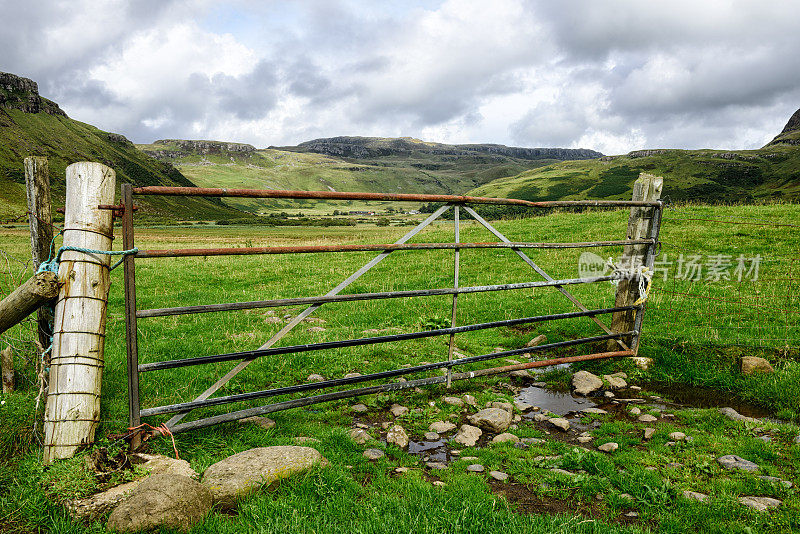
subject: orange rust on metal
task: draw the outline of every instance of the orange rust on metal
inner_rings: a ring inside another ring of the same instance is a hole
[[[533,207],[595,206],[599,207],[610,206],[655,206],[654,202],[588,200],[584,201],[541,201],[537,202],[518,199],[513,199],[451,195],[422,194],[384,193],[356,192],[313,191],[269,190],[158,186],[133,187],[132,193],[138,195],[197,196],[266,198],[319,199],[354,200],[434,202],[515,205]]]
[[[578,356],[557,358],[553,359],[536,361],[492,368],[482,369],[471,372],[464,373],[460,373],[459,378],[484,376],[534,368],[577,362],[618,357],[635,356],[634,351],[612,351]]]

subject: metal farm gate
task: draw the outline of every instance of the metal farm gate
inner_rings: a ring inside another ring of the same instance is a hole
[[[606,276],[565,279],[554,279],[525,253],[523,249],[555,249],[624,246],[623,257],[638,257],[645,266],[652,269],[657,246],[661,215],[660,178],[657,186],[650,185],[650,195],[634,189],[634,201],[562,201],[534,202],[521,200],[441,195],[361,193],[171,187],[133,187],[129,184],[122,184],[122,212],[124,249],[134,249],[133,197],[148,195],[305,199],[440,202],[444,204],[397,241],[389,244],[142,250],[124,259],[124,278],[129,414],[130,427],[140,427],[142,417],[176,414],[164,424],[172,434],[272,412],[344,398],[443,383],[485,375],[577,361],[637,355],[645,303],[633,293],[631,298],[621,297],[618,288],[615,306],[596,309],[587,309],[567,288],[576,284],[590,284],[615,280],[641,287],[642,271],[618,271]],[[348,252],[371,251],[380,252],[374,258],[322,296],[139,310],[136,299],[135,262],[152,258],[202,256]],[[292,353],[342,348],[424,338],[433,336],[450,336],[447,359],[433,363],[362,375],[215,397],[211,396],[257,358]],[[306,309],[294,317],[261,347],[254,350],[139,364],[137,320],[143,318],[285,306],[308,305]],[[303,320],[324,304],[340,302],[427,296],[452,295],[452,321],[450,327],[423,331],[279,347],[273,346]],[[608,208],[631,207],[631,215],[626,240],[564,243],[530,242],[512,242],[471,208],[470,204],[494,204],[541,208]],[[429,251],[439,249],[454,250],[454,281],[452,287],[348,294],[343,290],[392,253],[399,250]],[[604,333],[600,335],[468,357],[454,358],[454,337],[459,333],[574,318],[584,317],[595,322]],[[550,287],[568,298],[579,311],[455,326],[458,294]],[[226,361],[239,363],[191,402],[144,408],[140,407],[139,382],[141,373]],[[459,286],[460,249],[510,249],[543,280],[467,287]],[[446,375],[339,390],[229,412],[188,422],[180,422],[190,411],[201,408],[282,395],[322,390],[370,382],[444,368]],[[452,372],[458,366],[516,355],[610,340],[612,351],[537,361],[460,373]],[[455,242],[450,243],[411,243],[407,242],[449,209],[454,209]],[[487,243],[460,243],[460,218],[463,211],[494,235],[499,241]],[[613,321],[610,327],[597,316],[612,313]]]

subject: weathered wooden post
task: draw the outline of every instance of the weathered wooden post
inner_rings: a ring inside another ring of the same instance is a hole
[[[33,265],[33,272],[37,271],[40,264],[48,259],[50,253],[53,235],[51,197],[48,161],[46,157],[33,156],[24,159],[24,164],[31,242]],[[44,349],[50,345],[52,333],[52,308],[50,304],[39,307],[37,322],[37,330],[40,344]]]
[[[627,238],[634,240],[645,239],[653,237],[654,224],[659,224],[655,216],[658,209],[651,207],[631,207],[627,231]],[[662,192],[663,178],[641,172],[634,185],[632,200],[652,202],[659,200]],[[646,263],[648,252],[654,252],[654,245],[644,244],[624,245],[622,256],[619,261],[619,266],[630,271]],[[615,307],[629,306],[634,304],[641,296],[639,292],[639,277],[631,275],[618,282],[615,301]],[[631,310],[613,313],[611,330],[615,332],[626,332],[634,329],[637,310]],[[618,350],[617,340],[609,340],[608,345],[608,350]],[[624,343],[632,344],[633,340],[625,338]],[[635,351],[638,347],[638,342],[636,347],[630,347]]]
[[[14,377],[13,354],[12,347],[9,345],[0,351],[0,367],[2,370],[2,392],[5,394],[10,393],[14,391]]]
[[[56,307],[48,394],[44,420],[45,438],[43,462],[47,465],[56,459],[72,457],[78,447],[93,441],[100,414],[100,398],[107,303],[110,280],[109,255],[70,251],[65,251],[62,256],[58,275],[61,286]],[[113,170],[99,163],[80,162],[70,165],[66,170],[66,197],[63,245],[100,250],[111,250],[113,235],[112,211],[97,209],[100,204],[113,204],[116,178]]]
[[[51,272],[41,272],[31,277],[0,302],[0,334],[17,324],[41,306],[53,300],[58,294],[58,282],[56,274]]]

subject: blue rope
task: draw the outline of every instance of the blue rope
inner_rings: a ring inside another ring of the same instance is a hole
[[[61,246],[58,251],[55,258],[42,263],[36,273],[48,271],[53,272],[58,272],[58,266],[61,260],[62,252],[71,251],[81,252],[89,254],[103,254],[111,256],[124,256],[109,269],[112,271],[122,263],[127,255],[136,254],[139,249],[135,247],[131,249],[122,251],[102,250],[98,250],[81,247],[71,246]],[[51,248],[51,258],[52,256],[52,246]]]

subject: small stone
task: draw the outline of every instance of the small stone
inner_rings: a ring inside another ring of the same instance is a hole
[[[643,429],[643,439],[646,440],[650,440],[656,431],[656,429],[648,427]]]
[[[591,442],[594,438],[590,436],[579,436],[577,439],[578,442],[583,444]]]
[[[542,444],[546,442],[544,439],[536,438],[531,438],[521,438],[520,441],[528,444],[533,445]]]
[[[602,415],[608,413],[607,411],[596,407],[588,407],[590,408],[585,408],[579,411],[583,412],[581,413]]]
[[[463,407],[464,406],[464,402],[461,398],[455,397],[445,397],[444,396],[443,401],[447,404],[459,407]]]
[[[604,397],[607,398],[614,398],[615,396],[615,394],[611,391],[605,391],[604,393]]]
[[[697,492],[687,490],[682,493],[684,498],[700,502],[704,502],[707,500],[708,496],[705,494]]]
[[[509,376],[516,378],[527,379],[532,378],[532,376],[528,370],[516,370],[511,372]]]
[[[401,363],[400,368],[406,369],[412,367],[412,365],[407,363],[406,364],[402,364]]]
[[[643,370],[647,370],[653,363],[653,359],[648,357],[635,356],[630,358],[630,359],[639,369]]]
[[[269,317],[264,318],[264,323],[267,324],[276,324],[281,322],[281,319],[277,317],[273,316]]]
[[[351,407],[351,411],[358,413],[364,413],[368,411],[368,407],[366,405],[362,404],[356,404]]]
[[[599,446],[598,449],[602,452],[610,453],[616,451],[619,447],[618,443],[613,442],[609,442]]]
[[[355,372],[351,373],[348,373],[344,375],[344,378],[353,378],[362,376],[361,373]]]
[[[665,446],[670,447],[672,447],[676,445],[676,442],[674,441],[667,441],[669,442],[665,442]]]
[[[761,422],[759,420],[754,418],[745,416],[738,413],[735,409],[728,407],[719,408],[719,412],[726,417],[732,420],[737,421],[741,421],[755,423]]]
[[[307,331],[313,333],[317,333],[326,331],[325,327],[315,326],[307,329]]]
[[[446,483],[442,482],[444,481],[437,480],[433,482],[434,487],[435,486],[440,487],[446,486]]]
[[[632,391],[641,391],[642,388],[638,386],[629,386],[628,389]]]
[[[397,404],[393,404],[390,408],[390,413],[395,417],[400,417],[408,413],[410,411],[407,407]]]
[[[458,433],[453,439],[454,442],[467,447],[474,447],[482,433],[481,429],[477,427],[465,424],[461,426]]]
[[[534,347],[544,343],[548,340],[547,339],[546,335],[542,334],[540,334],[532,339],[527,343],[526,343],[525,347],[528,348]]]
[[[641,410],[637,407],[634,406],[628,410],[629,414],[633,416],[637,416],[641,414]]]
[[[364,429],[352,429],[349,434],[351,439],[355,442],[362,445],[372,438]]]
[[[440,421],[436,421],[429,426],[429,430],[441,434],[446,433],[456,428],[455,424],[448,422]]]
[[[602,387],[603,383],[601,379],[595,375],[586,371],[579,371],[572,376],[572,385],[576,393],[586,396]]]
[[[269,418],[260,416],[254,416],[239,420],[239,424],[253,424],[265,430],[269,430],[275,426],[275,421]]]
[[[512,404],[508,402],[499,401],[495,401],[490,404],[490,407],[503,409],[504,410],[511,412],[513,412],[514,408],[513,404]]]
[[[724,455],[717,459],[718,463],[725,469],[731,470],[736,469],[750,472],[754,472],[758,470],[759,466],[753,462],[747,460],[735,455]]]
[[[647,414],[643,414],[638,417],[638,421],[646,423],[653,422],[657,421],[657,418],[651,415]]]
[[[568,420],[564,418],[553,418],[549,419],[549,423],[563,431],[568,431],[570,428],[570,424]]]
[[[367,449],[363,452],[363,456],[369,460],[376,460],[381,458],[385,456],[385,454],[382,450],[378,449],[370,448],[372,449]]]
[[[765,511],[771,508],[775,508],[781,505],[782,501],[773,498],[760,496],[743,496],[738,499],[741,504],[758,511]]]
[[[751,375],[758,372],[765,373],[772,373],[774,370],[770,363],[764,358],[752,356],[746,356],[741,358],[741,373],[744,375]]]
[[[406,467],[398,467],[393,470],[397,473],[400,474],[406,473],[410,471],[410,468]]]
[[[508,358],[505,361],[509,363],[510,364],[518,364],[522,363],[520,361]]]
[[[769,476],[759,476],[760,479],[776,484],[780,483],[782,485],[787,488],[793,487],[793,483],[787,480],[783,480],[777,477]]]
[[[636,518],[640,515],[638,513],[634,511],[630,511],[625,514],[626,517],[632,518]]]
[[[633,500],[633,496],[627,493],[623,493],[619,495],[620,500],[621,499],[631,501]]]
[[[673,432],[669,434],[669,438],[675,442],[682,441],[686,440],[686,436],[685,433],[681,432]]]
[[[474,456],[465,456],[461,458],[461,460],[466,461],[472,461],[479,460],[479,458]]]
[[[368,429],[370,428],[368,424],[358,422],[354,424],[355,427],[363,429]]]
[[[508,479],[509,475],[503,472],[499,471],[489,471],[489,476],[496,480],[500,481],[504,481]]]
[[[384,430],[388,430],[392,423],[387,421],[388,422],[382,422],[381,424],[381,428]]]
[[[513,434],[509,433],[503,433],[496,436],[492,439],[492,443],[513,442],[519,442],[519,437]]]
[[[576,474],[572,472],[558,468],[552,468],[551,467],[550,472],[566,476],[572,477],[576,476]]]
[[[604,375],[603,378],[609,385],[610,389],[617,390],[624,389],[627,387],[627,383],[621,375],[617,374],[611,375]]]
[[[447,465],[441,462],[431,461],[427,462],[426,461],[426,466],[431,469],[433,469],[442,470],[447,469]]]
[[[514,406],[518,411],[523,412],[523,413],[531,410],[534,406],[524,401],[519,400],[515,400],[514,402]]]
[[[424,439],[427,441],[437,441],[441,439],[439,434],[435,432],[426,432],[424,435]]]
[[[467,466],[467,471],[472,472],[481,473],[485,471],[485,467],[483,465],[479,464],[471,464]]]
[[[322,375],[318,374],[312,374],[307,377],[307,381],[310,382],[320,382],[325,380],[325,379]]]
[[[399,425],[394,425],[387,433],[386,441],[390,444],[394,444],[403,449],[407,447],[409,443],[409,439],[407,434],[405,430]]]
[[[548,420],[548,416],[542,413],[538,413],[533,416],[533,420],[537,422],[542,422]]]
[[[467,394],[466,394],[462,396],[464,403],[470,406],[477,406],[477,401],[475,397],[471,395]]]

